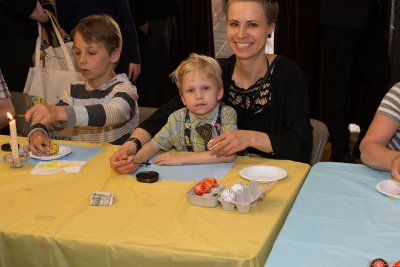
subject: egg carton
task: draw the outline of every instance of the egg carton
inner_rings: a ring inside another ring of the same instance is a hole
[[[192,205],[207,207],[215,207],[219,205],[218,198],[220,195],[223,189],[227,187],[223,184],[218,184],[217,188],[212,188],[209,193],[204,194],[201,196],[195,194],[194,189],[194,185],[186,194],[189,200]],[[202,179],[201,182],[202,182],[206,179]]]
[[[243,191],[237,191],[235,195],[235,200],[229,201],[222,200],[219,195],[218,200],[221,204],[225,210],[230,211],[236,207],[239,213],[248,213],[252,207],[255,207],[259,201],[262,201],[265,195],[265,192],[271,188],[276,182],[276,181],[264,186],[261,190],[258,188],[258,184],[255,180],[251,180],[249,185],[243,185],[242,181],[240,183],[243,187]]]

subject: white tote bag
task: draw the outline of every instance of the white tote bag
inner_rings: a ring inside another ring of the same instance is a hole
[[[48,105],[57,103],[61,94],[70,87],[71,84],[85,80],[82,74],[78,71],[72,49],[65,44],[58,28],[59,24],[55,25],[54,18],[50,12],[44,11],[49,15],[53,28],[58,40],[60,47],[54,48],[52,45],[45,49],[46,56],[42,61],[40,60],[41,50],[40,50],[42,41],[41,38],[42,28],[40,23],[38,23],[39,35],[36,43],[35,54],[35,67],[30,68],[24,89],[24,92],[29,94],[32,96],[38,96],[44,99]]]

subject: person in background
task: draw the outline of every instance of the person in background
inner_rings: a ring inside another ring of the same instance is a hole
[[[330,134],[332,151],[329,161],[352,163],[356,163],[355,159],[359,159],[359,145],[365,134],[383,97],[388,89],[390,78],[390,66],[388,52],[388,46],[385,34],[385,27],[386,19],[385,8],[388,3],[384,0],[363,0],[359,1],[351,0],[321,0],[319,24],[321,25],[324,43],[325,65],[325,83],[326,123]],[[349,138],[347,105],[351,90],[352,79],[357,75],[361,77],[363,88],[361,99],[360,122],[360,132],[352,153],[348,144]]]
[[[55,106],[38,104],[28,110],[25,116],[25,120],[35,119],[28,135],[29,144],[23,147],[26,152],[31,151],[38,156],[42,154],[49,155],[46,147],[53,148],[48,133],[61,130],[67,127],[74,127],[72,131],[72,140],[77,141],[100,142],[109,142],[113,144],[121,144],[127,139],[138,124],[138,110],[137,101],[138,97],[136,89],[130,82],[126,74],[115,75],[114,69],[118,62],[121,54],[122,38],[118,25],[109,15],[90,15],[83,19],[72,32],[74,39],[73,47],[77,63],[83,75],[87,80],[71,85],[69,89],[64,92],[60,100]]]
[[[154,159],[153,163],[159,165],[175,165],[208,163],[229,162],[235,160],[236,154],[220,157],[211,154],[207,147],[207,143],[213,138],[227,131],[237,130],[237,118],[236,111],[232,108],[219,103],[223,95],[223,84],[221,76],[221,69],[217,61],[213,58],[192,53],[187,59],[183,61],[171,75],[178,87],[181,99],[186,107],[178,110],[174,112],[169,116],[167,124],[147,143],[134,155],[128,158],[128,162],[131,161],[139,163],[148,161],[152,157],[161,150],[168,151],[174,147],[179,151],[198,152],[198,153],[179,154],[169,152],[163,153]]]
[[[139,101],[140,106],[155,107],[159,107],[170,100],[175,95],[171,95],[170,85],[172,86],[168,76],[173,69],[171,59],[171,49],[175,49],[171,45],[171,40],[173,36],[172,30],[175,23],[175,16],[179,15],[180,9],[178,0],[128,0],[131,12],[137,28],[139,47],[142,63],[141,74],[137,81],[138,92],[140,96]]]
[[[10,97],[10,93],[8,89],[7,85],[3,77],[1,70],[0,71],[0,121],[0,129],[2,129],[8,126],[7,112],[14,116],[15,114],[15,110]]]
[[[0,68],[7,83],[9,90],[19,92],[23,92],[30,67],[34,66],[32,58],[35,48],[38,35],[38,26],[37,22],[48,23],[48,16],[43,10],[44,8],[53,12],[55,11],[49,0],[0,0]]]
[[[228,58],[218,60],[222,69],[224,91],[223,102],[236,110],[238,118],[238,131],[228,131],[216,137],[208,143],[211,155],[222,156],[228,156],[246,149],[251,155],[277,159],[285,159],[309,163],[312,147],[312,128],[310,121],[308,97],[307,78],[302,70],[292,60],[272,54],[265,54],[266,41],[273,33],[278,14],[278,3],[273,0],[228,0],[226,15],[227,19],[226,40],[234,54]],[[137,163],[129,161],[128,157],[138,152],[142,144],[147,143],[161,128],[166,123],[168,115],[183,106],[181,98],[177,96],[157,110],[153,115],[139,125],[131,135],[137,142],[127,142],[110,157],[110,166],[120,173],[130,173],[137,168]]]
[[[117,74],[125,73],[132,82],[135,82],[141,72],[141,62],[138,43],[137,34],[132,16],[130,13],[127,0],[91,0],[87,1],[75,0],[56,0],[57,18],[62,28],[69,34],[82,19],[90,15],[103,13],[112,17],[118,24],[121,30],[123,41],[121,57],[115,70]]]
[[[384,97],[368,130],[360,145],[361,157],[361,162],[372,168],[387,171],[391,171],[393,177],[400,183],[400,102],[400,83],[396,83],[388,92]]]

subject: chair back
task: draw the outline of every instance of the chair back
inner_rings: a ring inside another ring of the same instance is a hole
[[[34,104],[30,95],[26,93],[10,91],[11,99],[13,105],[15,110],[15,114],[17,115],[21,115],[26,113]],[[31,122],[26,122],[24,117],[18,117],[20,118],[15,118],[16,122],[17,133],[19,136],[23,136],[25,137],[28,135]]]
[[[139,105],[139,124],[145,120],[155,112],[158,108],[150,107],[140,107]]]
[[[329,132],[326,126],[323,122],[314,119],[310,119],[310,122],[313,128],[313,142],[312,153],[310,161],[310,165],[312,166],[321,160],[322,157],[329,137]]]

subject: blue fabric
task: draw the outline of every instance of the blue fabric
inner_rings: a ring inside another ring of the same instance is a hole
[[[159,180],[172,180],[188,182],[189,181],[199,181],[206,177],[213,177],[218,180],[224,177],[228,173],[231,168],[237,162],[228,162],[230,163],[207,164],[200,164],[173,166],[166,166],[164,165],[160,166],[153,164],[149,166],[145,166],[139,167],[137,171],[130,176],[136,177],[136,174],[143,171],[154,171],[159,173]],[[148,162],[151,162],[158,155],[156,155]]]
[[[87,161],[94,157],[95,156],[105,148],[103,146],[99,147],[94,147],[78,146],[62,144],[62,146],[66,146],[70,148],[71,148],[72,152],[64,157],[60,158],[60,160],[77,161]],[[36,166],[40,161],[40,160],[32,158],[25,164]]]
[[[265,267],[286,266],[329,267],[346,266],[369,266],[369,262],[376,258],[382,258],[392,264],[400,259],[399,247],[400,243],[400,201],[391,199],[377,191],[375,187],[380,181],[392,178],[390,173],[371,169],[361,164],[350,164],[327,162],[323,162],[315,164],[306,179],[302,188],[275,243],[266,263]]]

